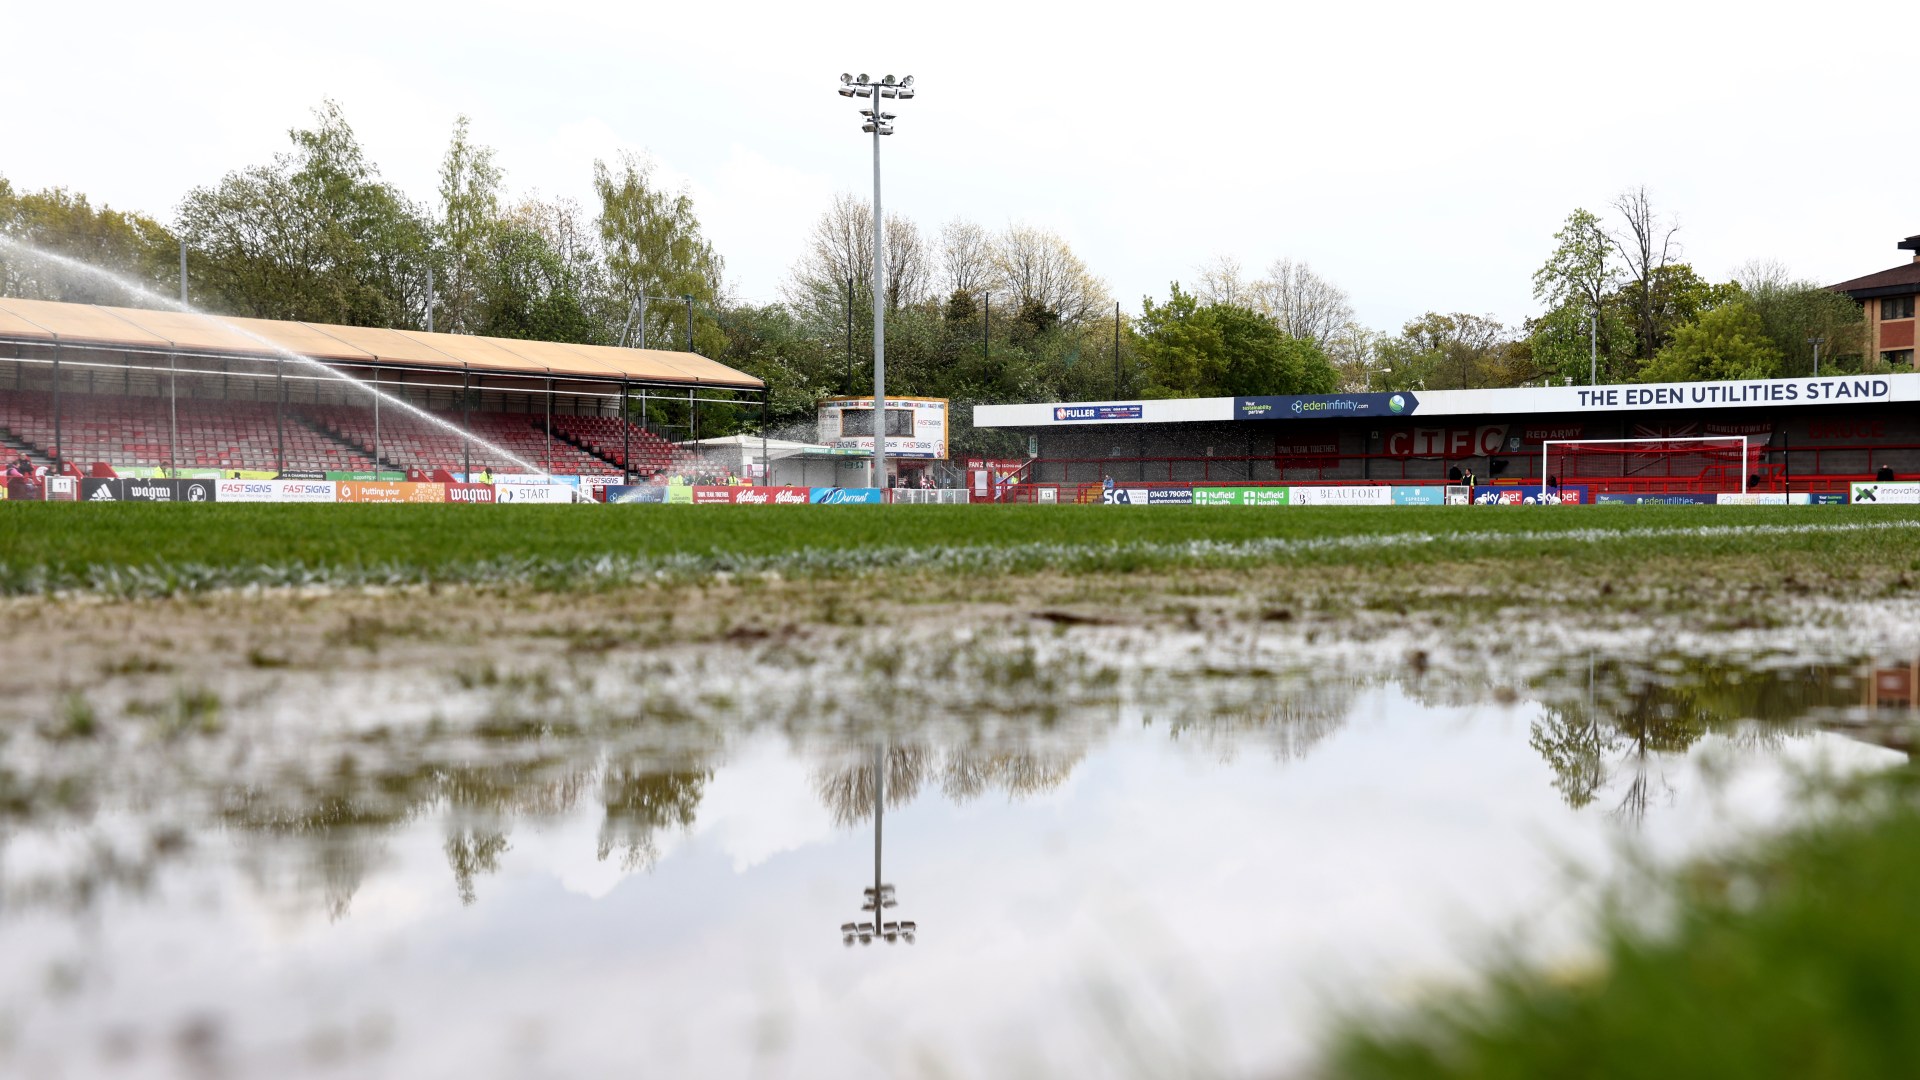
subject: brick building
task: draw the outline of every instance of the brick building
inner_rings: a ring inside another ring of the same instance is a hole
[[[1920,298],[1920,235],[1907,237],[1896,246],[1914,254],[1908,263],[1830,286],[1834,291],[1843,292],[1863,305],[1868,335],[1866,353],[1898,368],[1914,369],[1916,341],[1916,303]]]

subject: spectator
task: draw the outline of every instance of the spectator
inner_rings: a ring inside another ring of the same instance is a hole
[[[1895,479],[1895,475],[1890,465],[1881,465],[1878,470],[1876,476],[1877,480],[1883,482],[1890,482]]]

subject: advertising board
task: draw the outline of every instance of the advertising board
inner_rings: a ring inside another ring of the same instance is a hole
[[[1315,505],[1336,505],[1347,506],[1392,504],[1392,488],[1384,485],[1297,485],[1291,488],[1290,504],[1298,506]]]
[[[1195,500],[1191,489],[1183,487],[1107,487],[1102,494],[1102,503],[1108,505],[1191,505]]]
[[[1710,493],[1622,493],[1600,492],[1593,497],[1593,502],[1598,505],[1714,505],[1718,496]]]
[[[1445,501],[1445,488],[1440,485],[1396,485],[1391,488],[1391,500],[1394,505],[1442,505]]]
[[[884,490],[879,488],[859,488],[818,487],[809,489],[809,502],[815,504],[880,504],[884,502]]]
[[[1234,420],[1322,419],[1348,417],[1370,417],[1410,415],[1418,409],[1418,396],[1409,391],[1392,393],[1356,393],[1352,394],[1238,397],[1234,399]]]
[[[82,498],[89,501],[188,502],[207,502],[213,500],[215,483],[209,480],[182,480],[134,478],[100,479],[90,478],[82,481]]]
[[[568,504],[576,501],[577,493],[574,488],[563,484],[494,484],[494,502],[501,504]]]
[[[807,505],[810,501],[812,489],[804,487],[781,486],[734,487],[734,503],[749,505]]]
[[[1476,505],[1584,505],[1590,502],[1588,487],[1569,485],[1544,490],[1538,485],[1514,485],[1507,486],[1478,488],[1474,490],[1472,502]]]
[[[1222,505],[1281,506],[1291,504],[1293,489],[1285,487],[1197,487],[1192,490],[1192,504],[1213,506]]]
[[[76,478],[69,476],[49,476],[44,479],[44,491],[46,500],[73,501],[79,498],[79,484]]]
[[[1795,504],[1788,494],[1783,492],[1762,492],[1758,493],[1719,493],[1715,500],[1717,505],[1765,505],[1774,506]],[[1798,505],[1806,505],[1808,501],[1804,493],[1798,493]]]
[[[946,459],[948,453],[949,403],[946,399],[889,396],[886,401],[886,452],[888,456],[902,458]],[[819,404],[817,416],[818,442],[842,450],[871,452],[874,443],[873,401],[871,397],[826,399]]]
[[[610,504],[664,504],[667,500],[668,487],[660,485],[616,485],[606,488],[606,502]]]
[[[1906,482],[1856,482],[1851,485],[1850,502],[1854,504],[1893,505],[1909,505],[1920,504],[1920,483]]]
[[[336,484],[332,481],[250,480],[229,480],[214,480],[215,500],[225,502],[322,502],[331,503],[336,501]]]
[[[490,484],[454,482],[442,485],[446,492],[446,501],[450,503],[481,504],[491,504],[496,501],[494,487]]]
[[[726,486],[695,485],[691,487],[691,502],[697,505],[708,504],[729,504],[734,502],[734,492],[739,489]]]
[[[446,501],[446,486],[439,483],[377,482],[337,482],[336,487],[336,499],[340,502],[375,503],[441,503]]]

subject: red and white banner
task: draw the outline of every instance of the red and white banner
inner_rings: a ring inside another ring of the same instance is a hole
[[[695,486],[692,490],[692,502],[696,504],[798,505],[806,505],[810,499],[810,489],[806,487],[732,486]]]
[[[447,503],[490,504],[496,502],[494,486],[490,484],[474,483],[456,483],[445,484]]]

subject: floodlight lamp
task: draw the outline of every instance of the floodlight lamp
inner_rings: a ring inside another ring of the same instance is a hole
[[[909,88],[913,86],[914,82],[914,77],[910,75],[903,78],[899,85],[904,88]]]
[[[886,87],[879,90],[880,95],[887,98],[893,98],[897,97],[898,93],[897,89],[890,87]]]
[[[862,131],[865,133],[875,133],[875,125],[872,123],[867,123],[862,126]]]
[[[890,74],[883,77],[883,84],[887,86],[892,86],[896,85],[896,78]]]
[[[909,88],[903,88],[898,91],[897,96],[901,99],[910,99],[914,97],[915,91]]]
[[[864,86],[869,84],[869,76],[865,73],[861,73],[856,80],[857,84]]]
[[[880,113],[880,119],[884,121],[890,121],[897,118],[897,114],[889,113]]]
[[[852,75],[847,73],[842,73],[839,78],[840,84],[845,85],[852,83]]]

